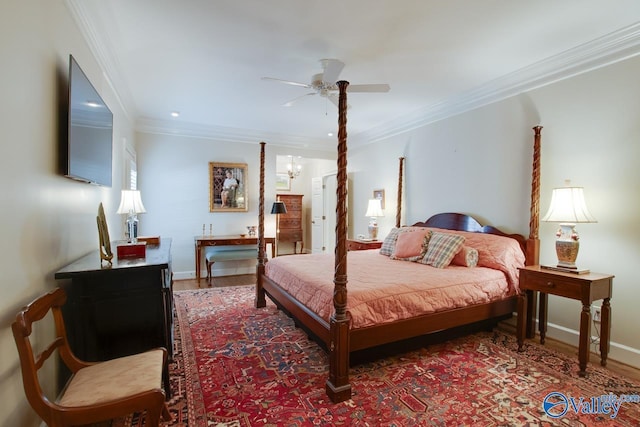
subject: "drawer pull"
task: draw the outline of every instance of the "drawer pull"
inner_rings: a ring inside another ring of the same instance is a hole
[[[555,286],[556,285],[552,282],[547,282],[547,287],[554,288]]]

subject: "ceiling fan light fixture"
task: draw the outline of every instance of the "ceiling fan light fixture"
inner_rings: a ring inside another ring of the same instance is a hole
[[[329,99],[334,105],[338,106],[338,89],[336,83],[345,65],[342,61],[335,59],[324,59],[320,60],[324,72],[312,75],[310,84],[307,84],[270,77],[262,77],[262,80],[269,80],[291,85],[304,87],[315,90],[313,92],[297,97],[283,104],[284,107],[291,107],[300,99],[310,95],[318,94],[322,97]],[[388,92],[391,87],[387,84],[367,84],[357,85],[349,85],[347,92],[368,92],[379,93]]]

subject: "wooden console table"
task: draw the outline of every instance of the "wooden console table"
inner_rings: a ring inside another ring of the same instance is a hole
[[[254,236],[226,235],[224,236],[203,236],[195,236],[194,240],[195,244],[195,262],[196,278],[199,284],[201,277],[201,270],[202,248],[209,246],[249,245],[256,244],[258,243],[258,238]],[[271,244],[271,250],[272,258],[276,257],[275,245],[276,237],[264,237],[265,244]]]
[[[145,258],[118,259],[114,256],[112,265],[101,261],[99,251],[94,251],[57,271],[53,277],[63,281],[60,285],[67,293],[67,301],[63,308],[69,344],[79,358],[88,361],[101,361],[145,351],[153,348],[165,347],[171,359],[173,355],[173,307],[171,257],[171,239],[163,238],[159,245],[147,245]],[[163,380],[167,398],[171,397],[167,362],[163,369]],[[62,371],[60,375],[60,384],[65,384],[69,373]],[[113,242],[114,253],[118,242]]]

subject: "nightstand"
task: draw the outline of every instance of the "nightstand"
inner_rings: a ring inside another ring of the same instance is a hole
[[[601,356],[601,365],[606,366],[609,347],[611,312],[610,301],[612,294],[612,283],[613,275],[597,273],[575,274],[546,269],[537,265],[521,268],[519,279],[520,294],[518,300],[517,332],[518,350],[522,352],[525,335],[529,338],[533,338],[535,334],[533,314],[535,307],[535,293],[540,291],[539,306],[539,321],[540,343],[544,344],[546,332],[548,294],[574,299],[582,302],[582,309],[580,317],[579,355],[579,376],[585,376],[587,364],[589,359],[589,347],[591,336],[591,303],[596,300],[603,299],[601,310],[600,352]]]
[[[351,239],[347,239],[347,250],[350,251],[360,250],[377,249],[381,248],[382,244],[382,241],[374,240],[369,240],[367,241],[363,240]]]

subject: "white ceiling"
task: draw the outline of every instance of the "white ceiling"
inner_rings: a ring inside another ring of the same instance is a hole
[[[97,59],[117,91],[121,102],[139,130],[211,137],[232,141],[265,141],[276,144],[334,150],[336,138],[326,134],[337,130],[337,108],[321,96],[307,96],[288,108],[281,104],[306,93],[309,89],[260,79],[265,76],[306,83],[322,69],[319,59],[336,58],[347,64],[339,77],[353,84],[388,83],[392,89],[387,93],[356,93],[348,95],[348,132],[350,145],[370,142],[583,71],[640,53],[640,1],[636,0],[521,0],[319,0],[66,0]],[[180,118],[171,118],[171,111],[180,111]]]

